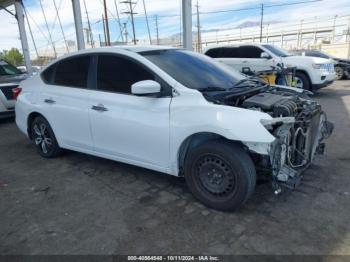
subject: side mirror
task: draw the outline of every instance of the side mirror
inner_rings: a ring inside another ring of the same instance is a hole
[[[143,80],[145,81],[141,81],[134,83],[131,87],[131,93],[135,95],[143,96],[159,94],[161,90],[161,86],[158,82],[151,80]]]
[[[266,52],[262,52],[260,57],[264,59],[271,59],[271,56],[267,53]]]

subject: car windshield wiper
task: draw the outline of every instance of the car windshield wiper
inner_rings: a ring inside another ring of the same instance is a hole
[[[208,91],[206,92],[215,91],[226,91],[227,89],[222,87],[208,86],[208,87],[197,89],[200,91]]]
[[[243,79],[237,82],[232,88],[241,87],[251,86],[247,83],[251,82],[249,83],[254,83],[263,85],[267,85],[267,83],[266,83],[260,79],[256,77],[250,77]]]

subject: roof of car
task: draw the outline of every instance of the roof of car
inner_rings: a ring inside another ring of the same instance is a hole
[[[147,45],[149,46],[133,45],[123,45],[119,46],[113,46],[94,48],[86,49],[73,52],[68,55],[65,56],[67,56],[85,53],[97,53],[110,52],[124,50],[134,52],[136,53],[148,51],[162,50],[175,49],[174,47],[165,46]]]
[[[85,50],[80,50],[66,54],[57,58],[53,60],[44,67],[43,70],[53,64],[63,59],[83,54],[87,54],[106,53],[111,53],[121,51],[127,51],[137,53],[149,51],[163,50],[176,49],[178,48],[176,48],[168,46],[146,45],[122,45],[118,46],[112,46],[95,48],[83,49]]]
[[[236,43],[228,44],[217,44],[208,46],[205,50],[206,51],[210,49],[217,48],[227,48],[231,47],[248,46],[255,46],[272,45],[264,42],[260,43],[253,42],[249,43],[240,43],[234,42]]]

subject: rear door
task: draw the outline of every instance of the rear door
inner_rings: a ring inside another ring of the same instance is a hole
[[[260,48],[255,46],[250,46],[246,46],[232,47],[227,47],[223,48],[220,54],[220,58],[218,58],[219,61],[224,63],[232,68],[242,72],[244,68],[248,68],[253,71],[259,71],[270,70],[274,64],[272,59],[261,58],[261,54],[265,51]]]
[[[236,70],[241,71],[242,67],[242,61],[240,58],[239,51],[239,47],[221,47],[219,48],[215,48],[210,50],[205,54],[211,57],[216,59],[218,61],[223,63],[231,68]]]
[[[42,78],[46,83],[40,95],[40,102],[47,118],[61,146],[81,151],[88,150],[92,150],[92,142],[88,115],[89,97],[89,92],[88,87],[90,79],[89,71],[91,57],[88,55],[81,55],[65,59],[55,64],[42,73]]]

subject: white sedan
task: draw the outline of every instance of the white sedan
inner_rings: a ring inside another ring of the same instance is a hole
[[[254,78],[246,78],[238,72],[233,72],[210,58],[190,51],[160,47],[133,47],[127,46],[84,50],[61,58],[51,63],[40,73],[21,83],[16,105],[16,122],[20,130],[28,136],[43,157],[54,157],[59,155],[64,148],[131,164],[177,176],[184,176],[189,187],[194,196],[209,207],[224,210],[232,210],[242,206],[253,193],[256,182],[256,170],[263,170],[270,175],[275,193],[279,192],[283,186],[294,187],[299,183],[302,170],[309,165],[315,154],[322,153],[324,146],[322,142],[333,130],[319,104],[307,98],[306,91],[270,86]]]

